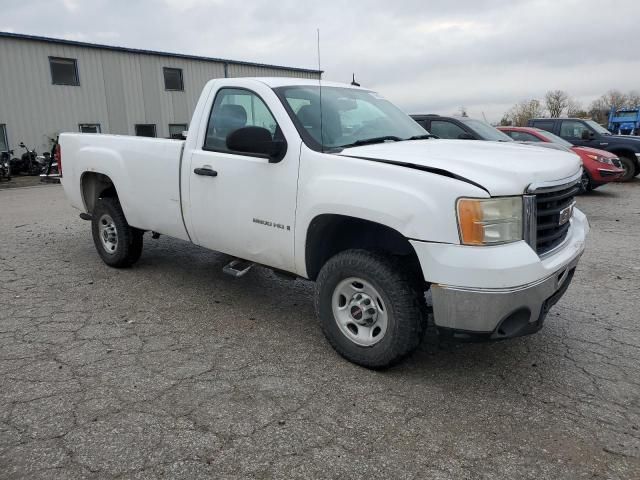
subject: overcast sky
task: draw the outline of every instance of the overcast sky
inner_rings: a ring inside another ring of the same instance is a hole
[[[454,113],[464,104],[471,116],[497,121],[514,102],[529,98],[541,98],[546,90],[562,88],[586,104],[609,89],[640,90],[640,0],[378,0],[360,1],[314,0],[1,0],[0,30],[132,47],[313,68],[317,66],[316,29],[320,27],[322,68],[327,80],[350,82],[352,71],[362,85],[376,90],[410,113]]]

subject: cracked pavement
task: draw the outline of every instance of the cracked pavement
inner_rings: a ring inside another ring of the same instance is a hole
[[[550,314],[542,331],[529,337],[489,344],[441,344],[431,335],[416,354],[400,366],[381,372],[367,371],[340,358],[325,341],[313,314],[311,282],[282,280],[266,269],[256,268],[239,280],[221,273],[228,257],[165,237],[153,241],[146,234],[144,255],[134,268],[116,271],[103,264],[94,250],[89,227],[66,202],[60,185],[0,191],[0,478],[129,479],[265,478],[526,479],[640,479],[640,317],[638,313],[640,270],[640,181],[629,184],[607,186],[577,200],[593,226],[589,242],[570,289]]]

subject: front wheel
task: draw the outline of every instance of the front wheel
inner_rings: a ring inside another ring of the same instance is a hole
[[[424,296],[418,283],[393,261],[391,257],[362,250],[348,250],[335,255],[323,266],[317,279],[315,295],[315,306],[323,332],[331,345],[338,353],[350,361],[368,368],[378,369],[388,367],[399,362],[413,352],[419,345],[426,329],[426,320]]]
[[[623,156],[619,157],[623,169],[625,173],[620,177],[619,181],[624,182],[630,181],[634,177],[636,173],[636,164],[635,160],[629,157]]]
[[[580,187],[581,189],[581,193],[585,193],[590,192],[594,188],[592,184],[591,179],[586,171],[583,170]]]
[[[143,245],[143,231],[132,227],[128,224],[117,199],[111,198],[101,198],[97,201],[92,218],[92,233],[95,246],[99,255],[107,265],[118,268],[128,267],[134,264],[141,256]]]

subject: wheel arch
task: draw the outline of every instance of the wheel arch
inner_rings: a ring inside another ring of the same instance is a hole
[[[637,168],[639,162],[635,152],[632,149],[624,147],[615,147],[610,150],[610,152],[615,154],[619,156],[623,156],[629,158],[634,161],[634,162]]]
[[[102,173],[91,171],[84,171],[80,177],[81,193],[82,198],[85,208],[88,213],[92,214],[95,208],[96,203],[99,198],[104,197],[118,198],[117,190],[114,181],[107,175]]]
[[[386,225],[369,220],[340,214],[320,214],[313,218],[308,227],[305,242],[305,262],[307,277],[312,280],[316,279],[324,263],[336,254],[349,249],[360,249],[380,252],[398,257],[404,264],[420,281],[424,283],[424,277],[417,254],[408,239],[395,229]]]

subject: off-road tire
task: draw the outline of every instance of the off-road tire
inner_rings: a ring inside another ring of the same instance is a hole
[[[420,284],[415,277],[390,256],[363,250],[347,250],[336,255],[327,261],[318,275],[315,291],[315,307],[324,335],[335,350],[346,359],[361,366],[373,369],[383,369],[396,364],[411,354],[420,345],[427,326],[426,304]],[[360,346],[347,337],[340,329],[334,316],[332,305],[334,291],[340,282],[351,277],[358,277],[371,284],[379,293],[386,307],[388,316],[386,333],[378,343],[370,346]]]
[[[622,154],[619,158],[622,165],[625,171],[624,175],[618,180],[622,182],[627,182],[634,178],[636,174],[636,160],[627,156],[622,156]]]
[[[127,222],[118,200],[114,198],[100,198],[96,203],[92,217],[92,234],[95,246],[98,253],[104,262],[111,267],[120,268],[130,267],[140,258],[143,247],[143,237],[144,231],[131,227]],[[111,217],[116,229],[117,245],[114,251],[110,252],[106,249],[100,237],[100,222],[105,214]]]

